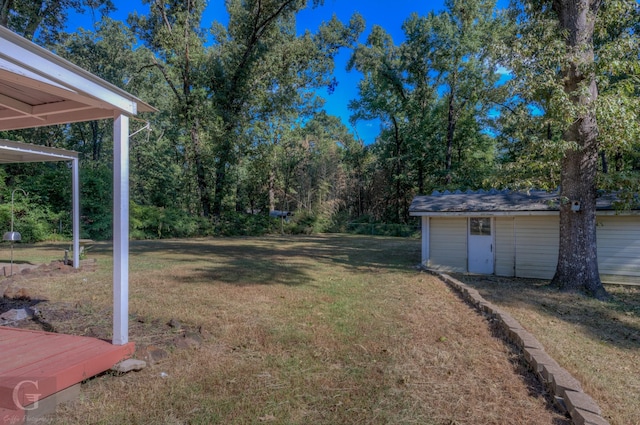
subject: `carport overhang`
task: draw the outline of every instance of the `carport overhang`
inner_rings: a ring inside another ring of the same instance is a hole
[[[113,118],[114,147],[113,156],[114,203],[113,232],[113,294],[114,298],[113,331],[113,344],[122,345],[128,343],[128,306],[129,204],[129,120],[140,112],[155,112],[157,110],[138,98],[4,28],[0,26],[0,130],[13,130]],[[73,176],[77,184],[77,168]],[[74,253],[79,251],[74,244]]]

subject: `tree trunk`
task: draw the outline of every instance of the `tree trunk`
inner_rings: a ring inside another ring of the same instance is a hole
[[[201,213],[203,217],[209,217],[211,213],[211,203],[204,165],[202,159],[199,133],[198,130],[198,123],[197,120],[191,125],[190,135],[193,148],[193,158],[196,171],[196,177],[200,200],[201,208]]]
[[[450,184],[452,180],[451,170],[452,166],[453,142],[455,133],[456,125],[455,98],[454,85],[452,85],[451,92],[449,96],[448,103],[447,130],[446,142],[447,140],[445,159],[445,169],[446,173],[445,178],[445,184]]]
[[[394,126],[395,156],[396,169],[395,170],[395,203],[394,201],[395,209],[395,219],[400,220],[403,214],[401,200],[404,197],[402,181],[404,178],[402,174],[404,170],[402,157],[403,151],[402,145],[403,141],[402,136],[400,132],[399,125],[395,117],[392,117],[392,121]]]
[[[276,197],[275,196],[275,182],[276,178],[275,173],[275,166],[269,170],[268,185],[268,194],[269,210],[270,212],[275,210]]]
[[[0,26],[7,27],[8,25],[8,17],[13,6],[13,0],[2,0],[0,3]]]
[[[606,298],[607,294],[600,280],[597,261],[596,228],[596,178],[599,146],[597,138],[598,130],[595,112],[595,104],[598,92],[592,66],[594,61],[593,34],[596,16],[600,4],[599,0],[554,0],[553,7],[558,16],[561,28],[567,33],[567,57],[566,66],[563,72],[564,88],[579,112],[563,135],[564,141],[576,143],[576,147],[567,150],[562,161],[561,179],[560,232],[559,254],[557,267],[552,283],[556,284],[561,290],[585,292],[598,298]]]
[[[102,146],[102,138],[100,134],[99,127],[100,125],[98,121],[91,121],[89,124],[92,134],[91,133],[92,153],[92,160],[98,162],[101,156]]]

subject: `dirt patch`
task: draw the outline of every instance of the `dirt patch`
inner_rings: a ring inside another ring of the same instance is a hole
[[[79,270],[58,261],[53,263],[31,268],[25,268],[19,273],[0,281],[0,293],[4,294],[0,299],[0,315],[15,310],[25,310],[29,316],[20,320],[3,320],[0,325],[15,328],[60,333],[111,340],[112,336],[112,309],[98,307],[89,301],[65,302],[53,302],[40,292],[35,284],[31,286],[30,282],[65,274],[95,271],[95,262],[90,262]],[[202,327],[193,329],[174,320],[164,322],[159,319],[150,319],[132,312],[130,315],[129,330],[130,339],[136,342],[137,350],[136,354],[140,357],[149,357],[149,351],[156,351],[156,356],[161,356],[157,350],[167,350],[174,347],[191,348],[197,347],[200,337],[194,336],[206,334]],[[152,362],[157,359],[149,358]]]

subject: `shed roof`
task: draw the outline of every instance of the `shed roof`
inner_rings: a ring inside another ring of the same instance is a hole
[[[541,190],[523,191],[499,190],[493,189],[489,191],[480,190],[476,191],[434,192],[430,195],[416,196],[409,209],[410,215],[417,216],[422,215],[454,213],[464,214],[491,213],[550,213],[559,211],[559,195],[558,191],[549,192]],[[615,195],[602,195],[597,200],[596,210],[614,210]]]

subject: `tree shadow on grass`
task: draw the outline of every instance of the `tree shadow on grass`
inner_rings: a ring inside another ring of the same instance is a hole
[[[312,277],[304,267],[278,263],[269,259],[253,259],[249,262],[245,259],[238,259],[228,258],[209,267],[198,267],[194,268],[192,273],[184,277],[178,277],[177,280],[187,283],[200,282],[220,282],[231,285],[240,286],[262,285],[281,284],[289,286],[295,286],[307,283]]]
[[[287,262],[311,258],[321,263],[340,264],[349,267],[376,267],[388,269],[405,269],[420,262],[420,242],[414,239],[340,235],[320,235],[316,236],[281,236],[254,238],[218,238],[191,240],[174,240],[132,241],[130,245],[130,256],[147,255],[155,251],[163,251],[179,261],[189,261],[196,262],[229,258],[256,262],[277,260]],[[102,244],[92,251],[104,253],[112,247]]]
[[[519,308],[523,306],[553,319],[570,323],[585,331],[595,340],[614,345],[622,349],[635,350],[640,349],[640,287],[609,285],[607,289],[611,295],[610,300],[603,302],[578,294],[561,292],[549,285],[547,281],[529,279],[503,278],[492,276],[483,277],[458,275],[456,278],[478,289],[482,296],[489,301],[501,305]]]
[[[212,262],[211,266],[200,266],[195,269],[197,278],[216,280],[236,285],[281,283],[287,285],[297,285],[309,282],[313,278],[313,269],[338,266],[365,271],[394,270],[407,269],[419,261],[419,242],[411,239],[354,236],[346,235],[321,235],[317,236],[303,236],[248,238],[216,238],[192,241],[185,240],[149,241],[131,242],[131,256],[146,255],[156,248],[174,256],[175,261],[196,262]]]
[[[194,263],[194,273],[184,280],[188,282],[194,280],[214,280],[236,285],[265,284],[279,283],[287,285],[296,285],[308,282],[312,277],[312,269],[318,267],[333,267],[337,266],[368,272],[376,272],[386,270],[408,270],[420,260],[420,242],[416,239],[342,235],[315,235],[313,236],[282,236],[247,238],[222,238],[139,241],[131,241],[130,246],[131,261],[144,261],[145,256],[161,256],[172,262]],[[112,244],[102,243],[94,246],[92,253],[110,254]]]

